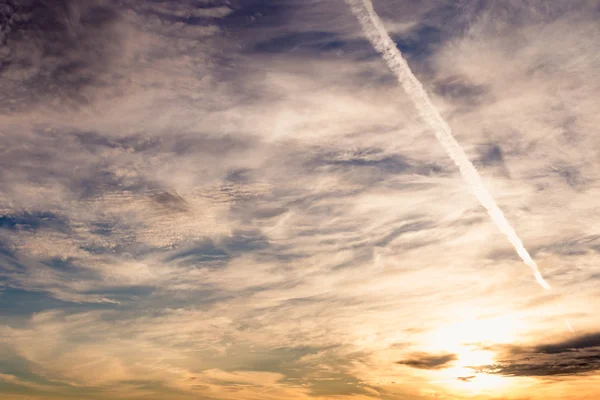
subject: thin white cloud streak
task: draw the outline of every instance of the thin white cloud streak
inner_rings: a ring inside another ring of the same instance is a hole
[[[452,135],[451,129],[432,102],[421,84],[412,72],[408,64],[387,32],[383,24],[377,15],[370,0],[345,0],[350,7],[362,26],[364,32],[376,51],[380,53],[388,66],[396,76],[404,89],[414,104],[420,116],[434,132],[437,138],[449,156],[458,167],[462,176],[480,203],[486,210],[496,225],[506,236],[526,265],[530,267],[537,282],[547,291],[552,288],[543,278],[536,263],[525,248],[522,242],[484,185],[477,171],[462,148]]]

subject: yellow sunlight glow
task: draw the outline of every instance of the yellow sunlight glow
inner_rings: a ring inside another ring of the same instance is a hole
[[[427,337],[426,342],[430,351],[434,352],[455,354],[458,358],[446,368],[434,372],[435,380],[451,390],[463,393],[476,394],[493,391],[497,394],[508,389],[510,380],[501,376],[482,373],[476,373],[474,367],[495,364],[495,353],[487,348],[494,345],[511,343],[515,340],[520,327],[520,321],[509,314],[505,316],[489,318],[478,318],[476,310],[468,310],[460,314],[458,321],[437,330]]]

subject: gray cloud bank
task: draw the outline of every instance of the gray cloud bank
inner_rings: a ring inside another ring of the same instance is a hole
[[[566,376],[592,373],[600,369],[600,333],[591,333],[572,338],[559,342],[531,347],[512,347],[507,350],[509,354],[496,365],[486,366],[476,369],[483,372],[511,376],[528,376],[537,377]]]

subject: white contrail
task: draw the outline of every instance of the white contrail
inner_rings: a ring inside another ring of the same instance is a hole
[[[473,193],[498,227],[506,236],[526,265],[530,267],[537,282],[547,291],[552,288],[543,278],[536,263],[531,257],[514,230],[508,222],[493,198],[484,186],[478,173],[464,151],[453,136],[450,128],[431,101],[428,95],[421,84],[411,71],[409,66],[388,34],[383,24],[375,12],[371,0],[345,0],[362,25],[363,31],[373,46],[382,56],[388,66],[397,77],[402,86],[413,102],[419,114],[435,133],[436,137],[450,157],[458,167],[463,178],[467,183]]]

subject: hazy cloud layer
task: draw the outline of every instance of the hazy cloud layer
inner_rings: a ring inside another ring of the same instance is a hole
[[[600,5],[598,1],[374,0],[374,7],[482,176],[484,181],[555,291],[543,293],[477,201],[361,30],[344,1],[267,1],[9,0],[0,4],[0,379],[0,399],[125,398],[162,399],[360,399],[499,398],[588,399],[598,395],[598,292],[600,239],[598,205],[598,130]],[[567,331],[564,317],[575,327],[575,337]]]

